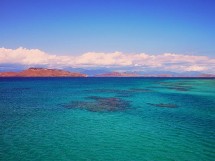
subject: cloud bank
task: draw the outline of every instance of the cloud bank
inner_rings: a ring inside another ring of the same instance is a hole
[[[104,53],[88,52],[81,55],[75,56],[66,55],[68,56],[55,55],[49,54],[38,49],[28,49],[20,47],[21,48],[14,49],[0,48],[0,64],[18,64],[28,66],[44,66],[52,68],[77,67],[83,68],[96,67],[120,68],[124,68],[137,71],[152,70],[159,70],[179,72],[194,71],[199,71],[203,72],[214,73],[215,69],[215,59],[204,56],[184,55],[182,54],[166,53],[158,55],[151,55],[143,53],[135,54],[129,53],[131,54],[126,54],[119,52],[108,53]]]

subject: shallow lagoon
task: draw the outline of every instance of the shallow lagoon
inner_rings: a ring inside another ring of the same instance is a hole
[[[140,78],[0,78],[0,160],[72,160],[76,161],[89,160],[111,160],[128,161],[133,160],[137,161],[168,160],[183,161],[187,160],[204,161],[213,161],[215,157],[215,79],[196,79]]]

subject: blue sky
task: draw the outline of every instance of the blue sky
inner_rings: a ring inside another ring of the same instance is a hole
[[[1,0],[0,5],[0,46],[3,47],[13,49],[20,47],[20,46],[31,49],[39,49],[52,54],[63,55],[67,54],[76,55],[88,52],[113,52],[118,51],[126,53],[140,53],[142,52],[151,54],[172,53],[195,55],[203,55],[215,58],[215,1],[213,0],[120,0],[55,0]]]
[[[36,67],[63,68],[69,67],[76,68],[108,68],[113,70],[117,69],[121,71],[157,71],[190,72],[215,73],[215,0],[109,0],[0,0],[0,71],[16,70],[18,68]]]

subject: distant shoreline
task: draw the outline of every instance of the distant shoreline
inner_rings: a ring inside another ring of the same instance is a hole
[[[37,68],[30,68],[25,70],[17,72],[13,72],[9,71],[5,72],[0,72],[0,78],[7,78],[12,77],[16,78],[21,77],[25,78],[29,77],[30,78],[34,78],[38,77],[40,78],[44,77],[49,78],[57,77],[62,78],[66,77],[70,78],[75,77],[85,77],[104,78],[215,78],[215,75],[213,74],[207,74],[203,73],[196,75],[183,75],[177,74],[177,75],[161,73],[163,74],[153,74],[153,73],[145,75],[144,74],[140,74],[133,72],[110,72],[101,74],[93,75],[88,75],[84,73],[67,71],[59,69],[38,68]]]
[[[45,77],[41,76],[33,77],[28,76],[30,77],[18,76],[7,76],[9,77],[0,76],[0,80],[2,78],[85,78],[83,79],[92,78],[108,78],[106,79],[113,78],[153,78],[157,79],[155,78],[166,79],[215,79],[215,77],[97,77],[93,76],[83,77],[76,77],[70,76],[72,77],[67,76],[63,77],[64,76],[51,77],[53,76],[48,77],[50,76]]]

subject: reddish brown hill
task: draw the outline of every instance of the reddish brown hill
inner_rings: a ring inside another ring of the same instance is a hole
[[[109,72],[111,73],[106,73],[98,75],[95,76],[98,77],[136,77],[141,76],[135,73],[131,73],[123,72],[124,73],[118,72]]]
[[[29,69],[19,72],[2,72],[0,73],[0,77],[87,77],[87,75],[85,74],[79,73],[75,73],[62,70],[54,69],[38,68],[29,68]]]
[[[18,73],[16,72],[0,72],[0,77],[12,77],[16,75]]]

